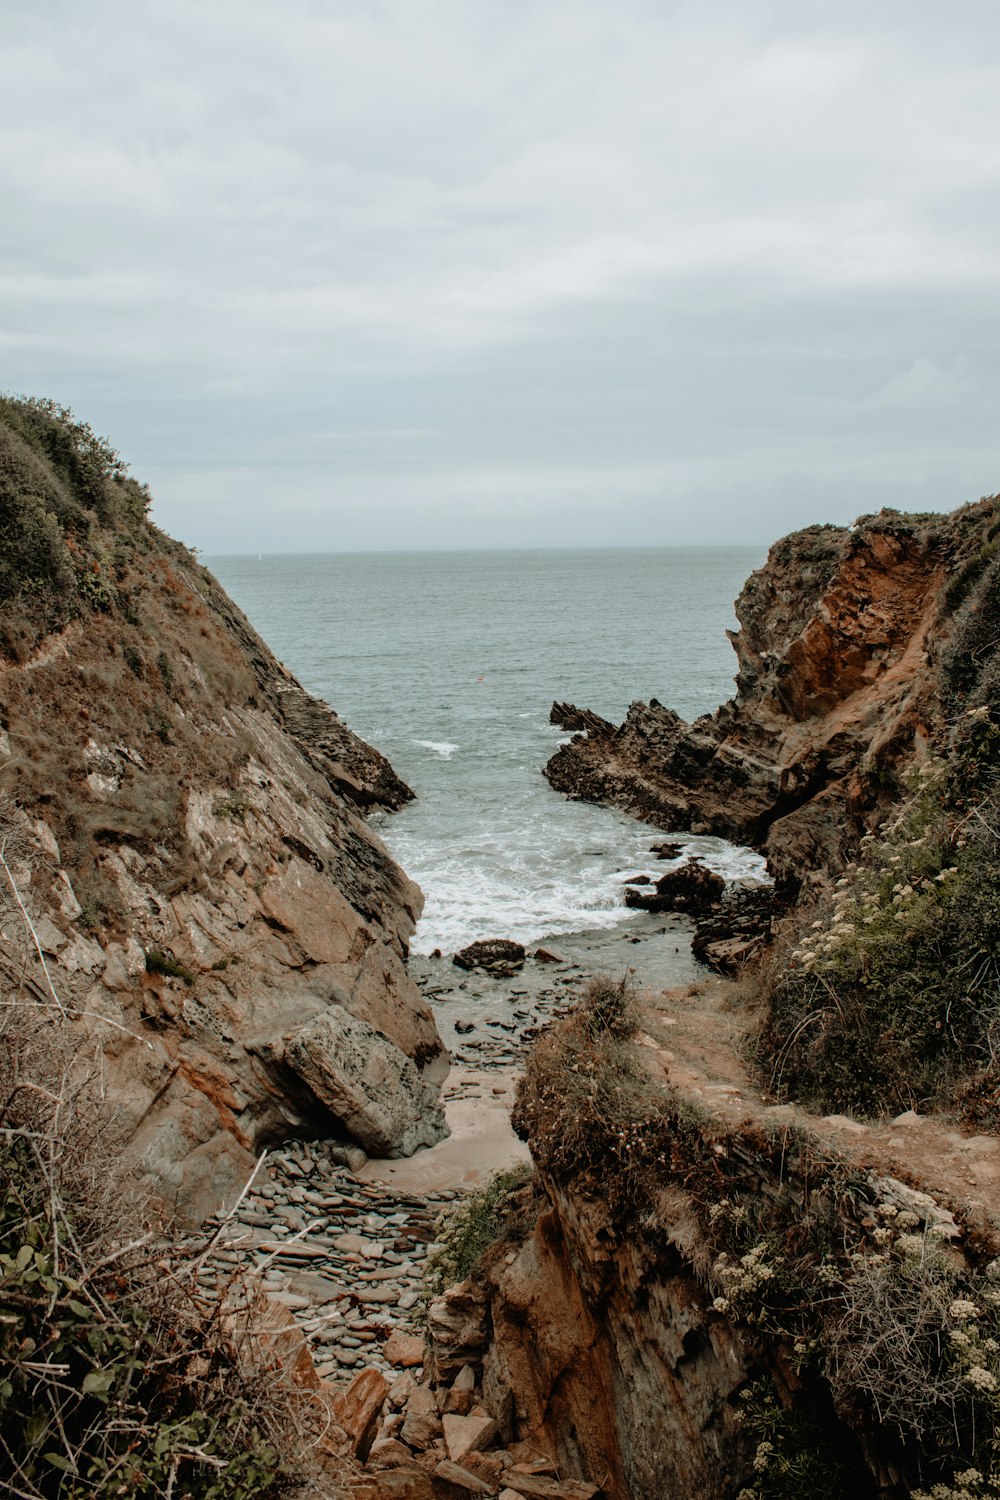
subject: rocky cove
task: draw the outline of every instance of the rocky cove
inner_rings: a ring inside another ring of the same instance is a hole
[[[142,1224],[102,1228],[102,1268],[153,1238],[163,1276],[184,1287],[186,1314],[220,1332],[210,1355],[189,1353],[182,1417],[204,1416],[212,1438],[168,1436],[162,1493],[206,1493],[237,1465],[219,1409],[275,1368],[296,1413],[294,1451],[305,1493],[375,1500],[480,1495],[623,1500],[659,1496],[908,1495],[947,1481],[950,1494],[987,1495],[999,1376],[1000,1158],[990,1026],[995,1003],[996,502],[941,517],[881,515],[786,537],[740,596],[737,698],[690,726],[658,703],[633,705],[620,729],[584,708],[556,707],[572,737],[546,769],[551,785],[572,797],[607,800],[661,828],[678,846],[623,881],[647,912],[629,934],[584,935],[491,972],[409,954],[422,899],[366,819],[412,796],[390,766],[280,664],[208,572],[146,519],[146,497],[101,442],[49,406],[4,402],[4,503],[17,528],[2,601],[4,1079],[12,1139],[51,1138],[72,1097],[113,1121],[116,1171],[145,1190]],[[61,1341],[94,1270],[66,1282],[44,1226],[97,1222],[81,1180],[50,1165],[39,1209],[9,1156],[3,1227],[3,1351],[29,1435],[69,1370],[84,1406],[117,1389],[86,1339]],[[766,854],[779,902],[763,914],[699,878],[677,897],[685,831],[737,839]],[[70,1493],[84,1449],[53,1464],[8,1414],[4,1448],[27,1495]],[[452,1285],[445,1275],[488,1172],[530,1152],[535,1172],[507,1182],[488,1210],[489,1235]],[[915,967],[922,933],[932,933],[936,968],[965,975],[960,1002]],[[116,1408],[140,1444],[154,1441],[127,1392]],[[894,972],[920,1002],[882,1013]],[[238,1494],[281,1493],[275,1458],[270,1469]],[[117,1326],[120,1288],[100,1295],[101,1327]],[[701,946],[723,978],[689,955],[695,920]]]

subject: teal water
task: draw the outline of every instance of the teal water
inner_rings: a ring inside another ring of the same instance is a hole
[[[625,925],[636,919],[621,903],[622,877],[648,866],[653,830],[608,809],[568,801],[550,789],[540,770],[565,735],[547,721],[553,699],[572,701],[619,722],[632,699],[658,698],[688,719],[713,709],[731,694],[735,657],[724,632],[737,626],[731,605],[747,575],[764,560],[755,548],[720,548],[251,556],[204,559],[279,657],[310,691],[327,700],[354,729],[384,752],[418,796],[403,812],[378,819],[380,832],[403,867],[424,889],[426,905],[413,947],[417,952],[448,951],[481,936],[509,936],[530,942],[566,933]],[[684,843],[728,875],[760,870],[756,857],[715,840],[687,837]]]

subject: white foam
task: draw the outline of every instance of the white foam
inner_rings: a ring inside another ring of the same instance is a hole
[[[436,742],[415,739],[414,743],[423,748],[430,750],[444,760],[449,760],[454,753],[460,748],[458,744],[446,741]]]

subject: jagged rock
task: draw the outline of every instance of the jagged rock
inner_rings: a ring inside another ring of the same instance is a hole
[[[749,578],[736,605],[741,630],[732,637],[738,660],[737,696],[714,713],[689,724],[655,701],[631,704],[625,722],[616,729],[600,721],[559,749],[544,770],[552,785],[570,796],[608,803],[664,828],[715,834],[762,850],[779,885],[793,893],[811,872],[838,872],[853,854],[860,834],[877,821],[895,794],[901,773],[921,754],[948,693],[941,691],[937,645],[949,636],[951,604],[942,584],[983,547],[996,507],[991,499],[946,516],[905,516],[889,511],[861,519],[853,528],[817,526],[795,533],[772,546],[766,566]]]
[[[756,956],[770,939],[773,920],[783,907],[771,885],[735,883],[727,888],[717,909],[697,918],[695,935],[692,940],[692,952],[715,972],[731,976],[737,975],[744,966]]]
[[[524,945],[505,939],[490,939],[475,942],[453,956],[453,963],[466,970],[481,969],[503,976],[512,973],[524,964],[526,956]]]
[[[650,851],[659,859],[664,860],[678,858],[683,851],[683,845],[675,842],[665,841],[650,846]]]
[[[406,1444],[394,1437],[379,1438],[373,1443],[368,1456],[368,1464],[372,1467],[396,1468],[412,1465],[413,1453]]]
[[[571,1479],[555,1479],[542,1475],[518,1474],[514,1471],[508,1471],[504,1478],[509,1492],[520,1500],[561,1500],[592,1500],[600,1494],[599,1487],[589,1482]]]
[[[609,722],[589,710],[582,710],[571,704],[554,702],[551,708],[549,718],[550,723],[571,732],[588,731],[598,735],[603,732],[612,733],[614,728]]]
[[[498,1430],[496,1422],[488,1416],[446,1414],[442,1418],[443,1432],[449,1458],[458,1463],[467,1455],[486,1447],[496,1438]]]
[[[262,1147],[300,1131],[332,1130],[329,1109],[284,1071],[273,1045],[341,1001],[415,1067],[432,1096],[449,1066],[431,1012],[406,971],[406,955],[423,899],[361,816],[361,807],[399,807],[413,795],[380,754],[357,738],[327,705],[312,697],[276,659],[220,585],[193,555],[150,523],[112,477],[100,518],[79,473],[57,475],[50,456],[78,439],[59,419],[35,415],[22,430],[0,415],[0,468],[29,511],[39,494],[59,493],[77,567],[100,574],[101,608],[66,617],[64,591],[30,601],[16,591],[0,607],[6,789],[18,807],[16,836],[28,854],[21,890],[48,955],[52,979],[87,1050],[101,1049],[103,1087],[126,1138],[122,1151],[148,1176],[157,1195],[186,1220],[201,1219],[241,1190]],[[46,984],[33,945],[4,914],[0,984]],[[89,517],[77,537],[71,513]]]
[[[408,1399],[403,1423],[400,1432],[400,1439],[411,1448],[426,1449],[442,1434],[442,1423],[431,1387],[422,1385],[415,1388]]]
[[[338,1423],[350,1437],[354,1453],[362,1460],[366,1459],[376,1432],[381,1408],[389,1389],[389,1383],[381,1372],[373,1369],[365,1369],[355,1376],[345,1391],[337,1393],[333,1401],[334,1414]]]
[[[564,962],[559,956],[544,948],[537,948],[532,956],[536,962],[551,964]]]
[[[427,1368],[436,1383],[446,1383],[460,1372],[464,1366],[478,1364],[487,1344],[486,1310],[483,1297],[468,1280],[449,1289],[429,1304],[427,1325],[428,1353]]]
[[[678,910],[694,915],[716,910],[726,887],[723,877],[709,870],[696,859],[692,857],[682,866],[667,873],[656,882],[654,894],[643,890],[626,889],[625,898],[626,905],[656,912]]]
[[[353,1481],[349,1493],[353,1500],[439,1500],[430,1475],[411,1461],[410,1465],[369,1474],[364,1479]]]
[[[429,1088],[412,1062],[370,1025],[341,1008],[332,1008],[284,1040],[281,1060],[355,1137],[371,1155],[382,1157],[409,1155],[419,1147],[434,1144],[448,1133],[435,1091]]]
[[[443,1460],[435,1466],[434,1475],[446,1488],[443,1490],[444,1500],[450,1500],[455,1493],[460,1496],[475,1495],[496,1496],[496,1488],[494,1484],[482,1479],[452,1460]]]

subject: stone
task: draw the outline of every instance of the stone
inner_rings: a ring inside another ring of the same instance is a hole
[[[516,1467],[505,1472],[504,1481],[509,1490],[520,1500],[570,1500],[592,1500],[600,1494],[599,1487],[586,1481],[554,1478],[539,1474],[518,1474]]]
[[[496,1438],[498,1430],[496,1422],[488,1416],[445,1414],[442,1419],[443,1432],[449,1458],[457,1463],[467,1455],[487,1447]]]
[[[471,1283],[467,1281],[446,1290],[442,1296],[433,1300],[429,1306],[427,1330],[429,1349],[429,1364],[435,1380],[449,1381],[466,1365],[478,1363],[487,1345],[486,1312],[482,1296],[475,1291]]]
[[[434,1471],[435,1478],[449,1485],[455,1486],[461,1494],[495,1496],[496,1492],[495,1485],[478,1477],[452,1460],[443,1460],[436,1465]]]
[[[488,939],[475,942],[453,956],[453,963],[466,970],[483,969],[505,975],[523,966],[526,956],[526,951],[523,945],[507,939]]]
[[[334,1415],[338,1423],[351,1438],[353,1450],[362,1461],[366,1459],[376,1432],[382,1406],[389,1389],[389,1382],[380,1371],[369,1368],[359,1372],[344,1392],[338,1393],[333,1402]]]
[[[349,1493],[353,1500],[437,1500],[431,1476],[413,1462],[408,1466],[395,1468],[367,1475],[361,1482],[352,1486]]]
[[[425,1449],[442,1434],[442,1426],[434,1396],[429,1386],[416,1386],[407,1402],[405,1416],[400,1432],[401,1439],[411,1447]]]
[[[412,1450],[405,1444],[394,1437],[378,1438],[372,1445],[367,1461],[370,1466],[377,1467],[395,1468],[412,1463]]]
[[[424,1341],[422,1336],[395,1330],[386,1341],[382,1351],[388,1363],[405,1369],[422,1365],[424,1357]]]
[[[284,1039],[281,1049],[282,1060],[372,1156],[391,1157],[410,1155],[419,1147],[433,1145],[448,1133],[435,1090],[427,1085],[411,1060],[366,1022],[336,1005]]]

